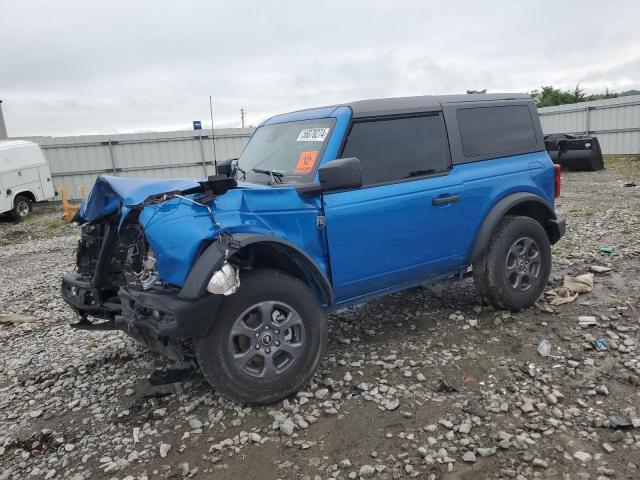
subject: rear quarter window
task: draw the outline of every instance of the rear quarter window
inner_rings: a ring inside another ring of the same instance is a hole
[[[464,108],[457,110],[457,118],[463,151],[466,157],[476,157],[510,152],[534,147],[537,145],[536,132],[529,108],[525,105],[509,105],[505,106]]]

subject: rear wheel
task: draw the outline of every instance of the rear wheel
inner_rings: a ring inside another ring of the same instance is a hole
[[[21,195],[17,195],[14,199],[14,208],[10,211],[9,215],[15,220],[26,217],[32,210],[32,205],[31,201],[28,197]]]
[[[222,394],[236,401],[252,403],[272,403],[287,397],[301,388],[310,381],[325,351],[327,340],[327,322],[325,313],[306,284],[282,272],[273,270],[260,270],[244,273],[238,292],[224,299],[208,335],[194,341],[197,361],[207,381]]]
[[[551,251],[549,239],[543,227],[533,218],[519,216],[507,216],[500,221],[491,238],[489,247],[485,257],[473,265],[474,280],[479,291],[494,307],[517,311],[533,305],[543,292],[550,273],[551,265]]]

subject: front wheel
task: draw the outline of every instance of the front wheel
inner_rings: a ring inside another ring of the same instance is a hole
[[[13,220],[17,220],[21,218],[26,217],[32,210],[32,204],[30,199],[22,195],[17,195],[14,200],[14,207],[9,214]]]
[[[240,402],[255,403],[272,403],[283,399],[297,391],[310,381],[322,358],[327,344],[327,321],[325,313],[306,284],[295,278],[276,270],[247,271],[242,276],[239,290],[223,300],[209,333],[204,338],[194,339],[196,358],[206,380],[218,391],[229,398]]]
[[[480,293],[496,308],[518,311],[533,305],[543,292],[551,270],[551,249],[548,237],[540,223],[530,217],[516,216],[507,216],[500,221],[491,237],[486,256],[473,265],[473,274],[475,283]]]

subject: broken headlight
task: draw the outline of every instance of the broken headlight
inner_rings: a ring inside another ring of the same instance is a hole
[[[237,267],[227,262],[225,262],[220,269],[215,272],[211,278],[207,286],[207,291],[214,294],[219,294],[227,296],[233,294],[238,288],[240,284],[239,271]]]

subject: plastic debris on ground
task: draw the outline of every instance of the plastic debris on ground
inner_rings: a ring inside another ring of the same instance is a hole
[[[607,343],[605,339],[597,339],[596,341],[595,339],[594,345],[596,349],[602,351],[607,350]]]
[[[551,352],[551,345],[549,341],[545,339],[543,340],[542,340],[537,349],[538,352],[541,356],[546,357],[550,356]]]

